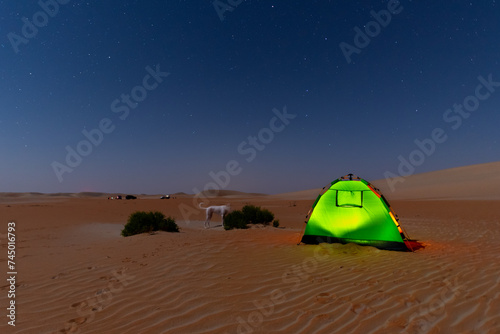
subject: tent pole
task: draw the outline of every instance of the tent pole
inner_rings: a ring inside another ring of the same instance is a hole
[[[404,228],[400,225],[399,227],[400,227],[407,238],[408,242],[408,245],[404,239],[403,241],[405,242],[412,252],[414,252],[413,248],[412,247],[410,242],[409,242],[411,239]]]
[[[408,240],[408,244],[407,241],[403,240],[407,246],[411,251],[411,252],[415,252],[414,251],[412,247],[410,242]]]

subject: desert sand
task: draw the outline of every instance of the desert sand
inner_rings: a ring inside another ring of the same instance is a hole
[[[9,284],[5,279],[0,286],[0,333],[315,333],[500,333],[500,172],[500,163],[490,163],[410,176],[392,192],[383,179],[372,182],[384,192],[408,234],[426,247],[415,252],[397,252],[350,244],[297,245],[304,225],[305,217],[320,189],[277,195],[248,194],[223,190],[215,197],[201,199],[181,194],[165,201],[155,196],[138,195],[138,200],[107,200],[108,194],[89,193],[79,194],[0,193],[0,231],[2,271],[7,278],[7,223],[16,222],[16,327],[9,326],[7,314]],[[225,231],[220,225],[220,217],[214,216],[211,229],[203,229],[204,212],[196,208],[199,201],[213,205],[230,203],[234,210],[250,203],[271,210],[280,222],[280,228],[258,226],[245,230]],[[123,238],[119,235],[130,214],[138,210],[157,210],[175,218],[181,233],[160,232]]]

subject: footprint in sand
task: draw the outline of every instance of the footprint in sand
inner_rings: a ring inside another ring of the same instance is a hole
[[[79,332],[79,325],[80,325],[84,324],[87,320],[87,318],[83,317],[79,317],[77,318],[71,319],[66,323],[64,328],[58,331],[59,334],[75,333]]]
[[[106,288],[104,289],[99,289],[96,293],[96,295],[106,294],[110,292],[110,290]]]
[[[70,323],[77,323],[75,324],[80,325],[86,322],[87,318],[83,317],[77,317],[79,318],[75,318],[68,321]]]
[[[79,306],[83,307],[87,306],[87,302],[85,301],[81,301],[83,302],[78,302],[71,305],[72,308],[81,307]]]
[[[310,278],[310,280],[312,283],[321,283],[325,282],[329,280],[329,278],[319,277],[314,277]]]
[[[317,302],[321,304],[327,304],[332,302],[335,301],[337,297],[336,294],[326,293],[321,293],[316,296],[316,302]]]
[[[50,278],[53,279],[57,279],[63,276],[67,275],[67,273],[63,273],[65,272],[61,273],[60,273]]]
[[[364,315],[369,314],[374,312],[374,310],[370,307],[362,303],[360,304],[352,304],[351,309],[352,312],[358,314],[362,314]]]
[[[380,284],[379,280],[375,279],[370,279],[365,281],[359,282],[354,282],[353,284],[354,286],[367,287],[373,287]]]
[[[390,332],[394,330],[394,329],[399,330],[397,329],[401,330],[405,329],[408,325],[408,320],[401,316],[401,317],[396,318],[388,321],[388,326],[386,326],[387,331]]]
[[[413,295],[406,295],[406,296],[399,300],[401,304],[406,306],[407,307],[411,307],[420,304],[420,300],[415,297],[417,296]]]

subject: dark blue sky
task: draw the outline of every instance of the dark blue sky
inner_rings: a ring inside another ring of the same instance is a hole
[[[44,0],[40,1],[0,1],[0,93],[0,191],[76,192],[89,191],[145,193],[193,192],[211,186],[213,172],[219,176],[219,187],[244,191],[272,193],[317,188],[350,171],[370,180],[499,160],[500,65],[500,5],[492,1],[307,1],[215,1],[192,1],[96,1]]]

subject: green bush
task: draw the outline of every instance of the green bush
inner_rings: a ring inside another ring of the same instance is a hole
[[[279,228],[279,220],[274,220],[273,223],[273,227],[277,228],[278,226]]]
[[[138,211],[133,213],[129,216],[128,221],[121,233],[121,235],[125,237],[137,234],[156,231],[160,230],[170,232],[179,232],[179,229],[174,219],[170,217],[166,218],[164,214],[158,211],[152,212],[154,211],[146,212],[142,211]]]
[[[243,229],[247,228],[247,224],[261,224],[268,225],[272,222],[274,218],[274,214],[268,210],[252,205],[246,205],[240,210],[233,211],[224,217],[224,228],[227,230],[235,228]]]
[[[271,221],[272,222],[274,218],[274,214],[270,212],[270,211],[266,209],[262,209],[259,207],[252,205],[247,205],[243,207],[242,211],[247,222],[253,224],[260,224],[269,225]]]
[[[247,222],[244,215],[242,211],[236,210],[227,214],[224,218],[224,229],[226,230],[235,229],[233,228],[242,229],[246,229],[247,227]]]
[[[258,213],[260,209],[260,207],[257,207],[253,205],[245,205],[241,210],[243,214],[245,219],[248,223],[252,223],[255,224],[257,220]]]
[[[162,220],[159,224],[159,230],[163,231],[172,232],[179,232],[179,229],[173,218],[169,217],[166,217],[168,218]]]
[[[267,209],[263,209],[259,211],[257,215],[257,223],[260,224],[269,225],[274,219],[274,214],[268,210]]]

